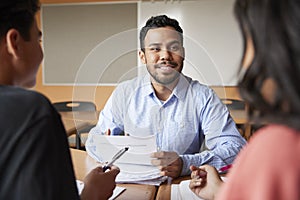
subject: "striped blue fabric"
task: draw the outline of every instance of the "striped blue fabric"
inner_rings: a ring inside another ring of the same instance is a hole
[[[104,134],[109,128],[112,135],[119,135],[124,133],[140,137],[145,137],[155,134],[156,136],[157,149],[160,151],[175,151],[180,155],[183,161],[183,166],[182,175],[190,174],[189,166],[194,165],[199,166],[203,164],[210,164],[214,166],[218,169],[224,166],[232,163],[238,153],[246,142],[238,131],[234,122],[231,117],[227,108],[210,88],[182,74],[178,83],[168,100],[164,102],[160,101],[156,96],[151,84],[149,75],[138,77],[132,80],[121,83],[116,88],[103,109],[100,114],[98,123],[90,132],[90,134]]]

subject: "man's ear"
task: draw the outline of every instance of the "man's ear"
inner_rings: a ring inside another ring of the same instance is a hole
[[[139,50],[139,56],[143,64],[146,64],[146,60],[145,53],[141,50]]]
[[[182,56],[184,61],[185,59],[185,48],[183,46],[183,55]]]
[[[11,29],[7,32],[6,36],[6,40],[7,44],[8,53],[12,55],[13,57],[18,58],[20,53],[20,42],[22,38],[19,32],[15,29]]]

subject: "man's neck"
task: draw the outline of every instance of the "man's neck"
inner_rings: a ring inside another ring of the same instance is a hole
[[[176,79],[173,83],[166,85],[161,84],[156,82],[152,80],[151,79],[152,86],[154,89],[155,93],[158,98],[159,99],[163,101],[165,101],[169,98],[173,91],[173,90],[176,86],[179,80],[179,79],[180,78]]]

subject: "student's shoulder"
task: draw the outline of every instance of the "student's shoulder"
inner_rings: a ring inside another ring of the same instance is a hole
[[[278,124],[270,124],[260,129],[255,133],[251,139],[253,140],[260,141],[260,143],[264,144],[266,142],[270,143],[270,145],[276,145],[280,144],[287,143],[287,147],[289,143],[293,143],[300,139],[300,136],[299,131],[287,126]]]
[[[10,103],[8,104],[12,104],[17,107],[21,107],[24,109],[32,110],[35,109],[42,111],[45,110],[50,110],[54,109],[50,101],[42,94],[33,90],[26,89],[18,87],[10,86],[4,86],[6,87],[1,87],[1,96],[6,98],[5,99]]]
[[[276,158],[281,159],[289,159],[293,160],[294,159],[293,155],[300,153],[299,150],[298,145],[300,141],[300,135],[299,131],[284,125],[274,124],[269,124],[255,132],[250,139],[249,144],[249,149],[254,152],[265,160],[270,159],[273,163],[274,158],[272,155],[276,151]]]

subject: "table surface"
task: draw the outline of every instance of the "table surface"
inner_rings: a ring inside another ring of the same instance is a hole
[[[142,200],[154,200],[156,195],[157,187],[155,186],[150,185],[128,184],[116,184],[121,187],[125,187],[126,189],[125,191],[121,193],[122,194],[115,199],[119,200],[131,200],[135,199]],[[83,180],[87,173],[94,168],[99,165],[99,164],[84,151],[74,149],[70,149],[74,169],[75,173],[76,179],[81,180]]]

